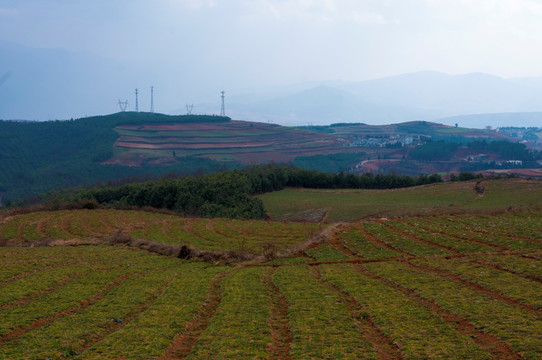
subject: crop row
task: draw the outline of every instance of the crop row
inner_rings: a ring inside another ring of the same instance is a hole
[[[396,254],[388,258],[372,258],[380,262],[351,263],[352,257],[330,243],[306,251],[316,260],[333,262],[318,266],[293,261],[267,266],[225,267],[158,256],[141,251],[105,246],[39,248],[0,248],[1,269],[8,275],[0,285],[0,358],[47,358],[74,357],[87,359],[185,357],[192,359],[217,358],[229,359],[287,357],[295,359],[310,358],[394,359],[447,358],[481,359],[498,358],[538,358],[542,351],[542,277],[541,260],[529,256],[494,254],[470,254],[465,257],[430,256],[418,257]],[[40,260],[22,267],[32,255]],[[347,229],[340,237],[352,234]],[[421,251],[412,246],[409,251]]]
[[[341,226],[336,233],[342,246],[360,258],[367,259],[378,259],[400,257],[415,257],[442,256],[464,254],[486,253],[508,251],[534,251],[542,249],[542,241],[538,239],[539,232],[542,227],[540,217],[531,216],[506,216],[514,221],[515,226],[524,225],[531,230],[524,232],[522,236],[512,235],[512,231],[505,232],[501,229],[494,230],[489,223],[470,228],[463,217],[456,216],[448,218],[431,217],[427,218],[413,218],[397,220],[371,221]]]
[[[318,224],[231,220],[221,219],[203,219],[183,218],[171,215],[134,211],[102,210],[82,210],[74,211],[41,212],[19,215],[9,219],[0,226],[0,240],[31,244],[43,240],[98,239],[110,238],[121,232],[132,237],[169,244],[188,245],[204,250],[228,250],[249,251],[258,253],[270,247],[279,250],[307,240],[318,228]]]

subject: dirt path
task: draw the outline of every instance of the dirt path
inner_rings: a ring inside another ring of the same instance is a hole
[[[323,285],[327,288],[338,294],[342,302],[347,308],[354,322],[358,328],[362,337],[370,343],[376,352],[379,360],[397,360],[402,359],[400,348],[376,326],[374,322],[364,307],[351,295],[344,291],[334,284],[326,280],[322,279],[320,271],[317,266],[311,266],[311,274]],[[362,314],[365,316],[360,316]]]
[[[261,281],[271,298],[271,312],[269,322],[271,329],[271,335],[273,343],[268,345],[268,353],[270,354],[270,358],[284,360],[291,359],[290,353],[290,345],[293,340],[288,317],[288,309],[289,305],[287,299],[280,291],[273,281],[273,275],[278,267],[272,267],[262,271]]]
[[[521,277],[525,279],[537,282],[542,284],[542,278],[533,275],[527,274],[522,274],[510,269],[505,268],[500,266],[496,264],[493,264],[487,263],[477,259],[474,259],[469,262],[480,265],[497,270],[513,274],[519,277]]]
[[[542,244],[542,241],[535,239],[530,239],[532,238],[516,235],[506,234],[486,231],[482,230],[474,230],[469,228],[463,227],[456,228],[462,231],[480,234],[514,239],[520,240],[527,241],[538,244]],[[438,216],[436,218],[449,222],[453,224],[458,224],[447,218],[446,218]]]
[[[186,324],[185,330],[174,338],[170,346],[165,353],[160,359],[184,359],[189,355],[200,336],[206,329],[211,319],[216,312],[222,300],[222,283],[226,276],[236,270],[234,269],[217,274],[212,280],[207,297],[196,314],[193,319]]]
[[[6,303],[0,305],[0,312],[17,306],[20,306],[38,298],[51,293],[59,289],[73,280],[77,278],[90,272],[91,271],[84,273],[79,273],[70,275],[47,288],[22,298],[20,298],[14,301]]]
[[[509,345],[489,333],[485,333],[478,329],[464,318],[443,308],[437,303],[432,300],[423,297],[414,290],[403,286],[389,279],[374,273],[359,264],[356,268],[363,274],[401,292],[407,297],[421,305],[432,313],[434,313],[442,320],[447,323],[451,324],[456,327],[457,331],[470,338],[483,349],[493,354],[495,359],[504,360],[521,359],[520,355],[513,352]]]
[[[419,243],[420,243],[438,248],[447,251],[451,253],[457,254],[459,252],[457,250],[447,246],[437,243],[424,239],[420,238],[395,228],[387,223],[383,221],[377,221],[384,226],[397,234],[403,236]]]
[[[424,227],[418,224],[415,227],[432,233],[457,239],[462,240],[473,242],[483,245],[491,247],[497,249],[501,251],[511,251],[511,249],[503,246],[501,245],[491,243],[476,239],[474,239],[453,234],[444,232],[442,231]],[[426,222],[427,221],[421,218],[416,218],[419,220]]]
[[[361,259],[361,256],[345,246],[340,240],[338,235],[336,231],[338,227],[336,227],[333,232],[329,237],[328,239],[328,243],[337,250],[351,258],[357,258]]]
[[[417,256],[409,252],[402,249],[396,247],[382,240],[371,234],[367,231],[361,226],[360,225],[355,228],[365,237],[365,238],[374,244],[378,246],[383,247],[396,252],[412,257],[417,257]]]
[[[36,232],[37,230],[38,235],[42,236],[40,237],[45,237],[47,236],[46,229],[47,223],[51,216],[47,217],[46,217],[38,222]]]
[[[65,268],[66,267],[81,265],[87,265],[83,262],[77,262],[75,263],[68,263],[53,265],[44,266],[19,273],[1,281],[0,286],[3,286],[11,282],[26,278],[38,272],[41,272],[53,269]]]
[[[403,262],[413,268],[421,271],[425,273],[431,273],[455,282],[483,294],[510,305],[521,308],[542,317],[542,310],[538,309],[533,306],[503,295],[497,291],[485,287],[479,284],[463,278],[457,275],[444,270],[432,268],[412,263],[408,261]]]
[[[5,342],[15,340],[29,331],[36,328],[48,325],[66,316],[74,314],[94,304],[105,297],[109,292],[118,287],[127,279],[140,273],[131,273],[129,274],[125,274],[116,278],[104,288],[100,290],[91,297],[80,301],[77,305],[43,318],[38,319],[28,325],[18,327],[12,330],[8,333],[0,337],[0,345]]]
[[[96,344],[105,339],[108,335],[121,329],[127,325],[139,316],[148,310],[152,305],[156,303],[167,290],[174,279],[174,277],[170,277],[166,282],[146,303],[136,306],[130,310],[128,314],[124,315],[121,323],[112,321],[108,323],[103,333],[98,336],[94,336],[90,339],[86,340],[81,348],[77,349],[77,353],[81,354]],[[181,266],[179,265],[175,266],[176,267]],[[163,269],[159,270],[163,272]]]

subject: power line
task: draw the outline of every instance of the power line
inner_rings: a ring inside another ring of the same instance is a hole
[[[186,104],[187,114],[187,115],[191,115],[193,110],[194,105],[192,104]]]
[[[225,116],[225,100],[224,102],[225,97],[225,93],[223,90],[221,93],[221,109],[220,116]]]
[[[122,101],[119,98],[118,103],[118,104],[120,108],[121,112],[125,112],[128,104],[128,100]]]
[[[151,100],[150,113],[154,113],[154,103],[153,96],[154,88],[155,87],[151,86]]]
[[[136,87],[135,92],[135,112],[136,112],[140,111],[138,109],[138,90]]]

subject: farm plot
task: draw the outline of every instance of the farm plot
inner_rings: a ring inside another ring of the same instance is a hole
[[[0,358],[157,359],[324,359],[329,358],[376,359],[542,359],[542,245],[526,248],[523,243],[538,244],[526,233],[519,237],[503,236],[507,243],[496,243],[487,239],[493,218],[483,215],[475,231],[456,234],[457,228],[441,226],[449,220],[435,217],[342,224],[326,229],[327,241],[316,243],[293,257],[262,263],[251,262],[227,266],[154,255],[142,250],[117,246],[37,247],[0,247]],[[96,220],[101,229],[123,229],[125,224],[132,226],[128,231],[160,241],[175,241],[181,233],[203,244],[221,241],[227,246],[238,246],[227,240],[246,236],[248,244],[256,244],[258,233],[269,239],[281,240],[288,235],[289,224],[200,219],[184,219],[162,214],[143,215],[110,213],[106,224],[94,219],[79,221],[77,211],[55,220],[58,213],[43,213],[48,225],[61,224],[72,233],[81,232]],[[518,226],[535,221],[540,215],[500,215]],[[292,229],[294,239],[319,227],[297,223]],[[39,221],[40,217],[23,216],[29,227]]]
[[[68,240],[73,243],[93,241],[106,241],[121,235],[164,244],[187,245],[200,250],[232,251],[249,252],[257,255],[269,250],[280,251],[306,241],[321,228],[317,223],[293,223],[215,219],[184,218],[172,215],[139,211],[105,210],[84,210],[41,212],[19,215],[7,219],[0,227],[0,241],[9,244],[26,244],[30,245],[55,240]]]

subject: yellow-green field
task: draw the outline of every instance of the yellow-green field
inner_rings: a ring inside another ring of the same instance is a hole
[[[515,209],[540,209],[542,205],[542,182],[522,179],[502,179],[498,180],[484,180],[482,184],[484,190],[482,194],[475,191],[476,181],[460,182],[449,182],[409,188],[390,190],[338,190],[292,189],[269,193],[259,196],[271,217],[277,220],[306,221],[319,221],[323,219],[329,222],[350,221],[371,218],[466,213],[492,213]]]
[[[221,251],[243,251],[258,255],[271,246],[278,251],[287,249],[308,239],[321,228],[315,223],[290,223],[266,221],[250,221],[215,219],[184,218],[179,216],[140,211],[95,209],[97,210],[71,210],[48,212],[38,212],[7,217],[0,227],[0,240],[6,245],[12,244],[29,246],[36,245],[53,240],[64,240],[75,244],[106,240],[116,236],[120,233],[135,239],[142,239],[164,244],[177,245],[187,245],[200,250]]]
[[[0,359],[428,359],[542,359],[542,212],[465,215],[444,215],[355,222],[329,225],[212,219],[188,219],[175,216],[134,211],[92,210],[30,213],[2,219],[0,227],[0,239],[5,246],[0,247]],[[68,246],[38,246],[51,239],[72,240],[73,245],[103,239],[120,231],[133,237],[171,244],[186,244],[203,249],[239,249],[258,253],[271,244],[284,251],[313,238],[313,244],[288,257],[262,262],[242,262],[228,266],[159,255],[132,247],[104,245]]]

